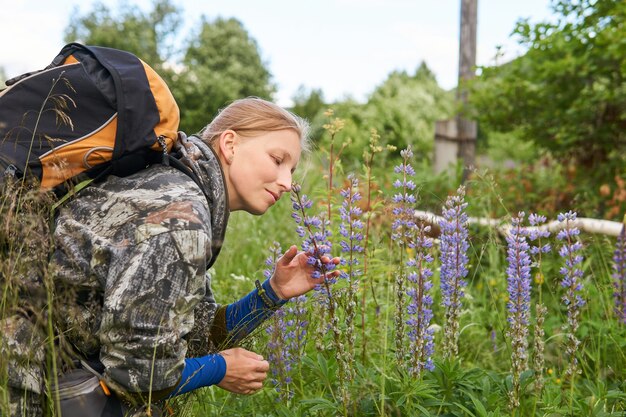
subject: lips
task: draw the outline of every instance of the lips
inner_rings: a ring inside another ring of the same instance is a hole
[[[273,198],[275,203],[276,202],[279,200],[280,196],[280,195],[274,193],[268,190],[266,190]]]

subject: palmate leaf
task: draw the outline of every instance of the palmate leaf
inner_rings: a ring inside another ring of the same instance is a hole
[[[334,412],[333,415],[341,415],[341,405],[332,402],[326,399],[322,398],[315,398],[313,399],[309,399],[301,400],[301,404],[312,405],[312,407],[308,410],[312,412],[319,411],[330,411]]]
[[[309,357],[302,358],[303,364],[314,372],[321,381],[326,385],[330,387],[336,382],[337,376],[336,363],[333,361],[329,362],[320,352],[317,355],[317,361],[316,361]]]
[[[481,401],[471,394],[467,393],[475,408],[477,417],[487,417],[491,414],[487,412],[487,410]]]
[[[453,404],[468,414],[463,414],[469,417],[479,417],[462,404],[458,402],[456,402]]]

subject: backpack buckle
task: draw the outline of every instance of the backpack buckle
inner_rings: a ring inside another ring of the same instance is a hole
[[[6,168],[3,175],[6,176],[11,176],[15,177],[17,172],[17,168],[15,165],[11,164],[6,167]]]

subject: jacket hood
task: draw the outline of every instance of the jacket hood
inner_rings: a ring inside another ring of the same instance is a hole
[[[183,133],[179,131],[179,139],[175,146],[174,151],[178,153],[180,161],[195,174],[199,181],[196,181],[207,199],[210,210],[212,227],[214,239],[223,243],[229,215],[228,196],[224,175],[220,162],[214,150],[201,139],[197,136],[193,135],[188,137]],[[215,252],[210,264],[207,268],[211,266],[217,256]]]

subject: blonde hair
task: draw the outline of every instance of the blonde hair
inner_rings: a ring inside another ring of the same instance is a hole
[[[295,131],[299,136],[302,150],[306,152],[310,148],[308,134],[309,126],[306,120],[269,101],[256,97],[248,97],[235,101],[220,111],[213,121],[202,130],[201,137],[205,142],[212,146],[222,133],[227,130],[232,130],[244,137],[250,137],[267,132],[289,129]]]

